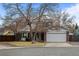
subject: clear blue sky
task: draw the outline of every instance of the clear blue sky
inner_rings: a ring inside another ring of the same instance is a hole
[[[59,6],[59,8],[63,10],[67,9],[69,14],[71,9],[72,10],[74,10],[75,8],[79,9],[79,8],[77,8],[79,4],[71,3],[61,3]],[[4,16],[6,13],[1,3],[0,5],[0,16]],[[78,17],[79,14],[76,14],[75,12],[75,14],[71,11],[73,13],[70,13],[74,15],[77,16],[76,22],[77,21],[77,19],[79,24],[79,19],[78,21],[79,15]],[[40,4],[34,4],[34,7],[36,7]],[[0,24],[4,23],[2,22],[4,21],[0,20]],[[77,9],[77,11],[78,11],[78,10]]]

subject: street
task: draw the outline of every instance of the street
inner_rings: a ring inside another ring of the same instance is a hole
[[[79,56],[79,47],[57,47],[43,48],[34,48],[30,47],[32,48],[22,48],[8,49],[1,49],[0,52],[0,56]]]

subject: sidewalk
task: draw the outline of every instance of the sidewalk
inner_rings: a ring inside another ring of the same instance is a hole
[[[22,48],[20,47],[16,47],[4,42],[0,42],[0,49],[9,49],[18,48]]]
[[[19,48],[23,48],[21,47],[10,47],[2,45],[0,45],[0,49],[8,49]]]

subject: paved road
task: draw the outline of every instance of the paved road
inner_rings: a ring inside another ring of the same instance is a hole
[[[51,47],[53,48],[22,48],[8,49],[4,49],[0,50],[0,56],[79,56],[79,48],[76,47],[68,48],[69,47],[65,48],[66,47],[61,48],[55,47]]]

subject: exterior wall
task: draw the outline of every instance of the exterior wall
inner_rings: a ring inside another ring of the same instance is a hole
[[[47,42],[66,42],[66,37],[67,39],[66,34],[66,32],[47,32],[47,36],[46,34],[47,40],[46,38]]]

